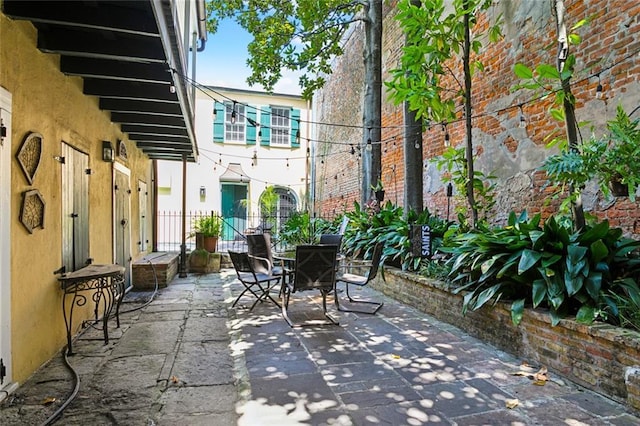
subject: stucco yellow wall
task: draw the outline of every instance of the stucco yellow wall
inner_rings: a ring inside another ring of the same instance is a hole
[[[13,153],[17,152],[25,136],[31,132],[42,133],[44,141],[40,163],[33,184],[29,185],[16,160],[12,158],[11,177],[12,190],[11,207],[11,266],[12,280],[11,341],[13,381],[22,382],[43,363],[55,355],[67,343],[61,308],[61,293],[54,271],[60,268],[62,248],[60,219],[61,211],[61,164],[53,158],[61,154],[62,141],[89,155],[89,167],[93,170],[89,180],[90,202],[90,255],[96,264],[113,262],[112,225],[112,165],[101,161],[101,140],[110,140],[115,145],[118,139],[125,140],[129,158],[124,164],[131,169],[131,247],[134,260],[142,255],[138,250],[138,228],[139,224],[137,184],[139,179],[147,182],[151,191],[150,171],[152,162],[120,130],[118,125],[111,123],[109,113],[98,109],[98,98],[82,94],[83,79],[66,76],[60,72],[58,55],[46,54],[36,49],[37,32],[31,23],[10,20],[0,13],[0,84],[13,95],[11,144]],[[38,188],[46,202],[44,229],[36,229],[31,235],[19,221],[22,192]],[[74,330],[77,331],[82,320],[92,318],[91,307],[74,312]],[[152,212],[149,204],[146,211]]]

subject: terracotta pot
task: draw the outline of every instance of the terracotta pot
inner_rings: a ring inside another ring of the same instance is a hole
[[[216,251],[216,249],[218,237],[216,236],[203,236],[203,249],[211,253],[217,252]]]

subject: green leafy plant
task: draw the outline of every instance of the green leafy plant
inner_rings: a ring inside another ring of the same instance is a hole
[[[194,227],[194,232],[198,233],[202,233],[206,237],[219,237],[221,232],[222,220],[220,216],[216,214],[213,214],[209,216],[203,216],[199,217],[195,220]]]
[[[336,233],[342,217],[335,218],[332,222],[322,218],[311,218],[309,212],[303,211],[299,212],[293,212],[291,216],[283,223],[275,238],[280,243],[290,247],[301,244],[310,244],[318,241],[321,234],[327,233]]]
[[[627,187],[630,200],[635,202],[635,193],[637,188],[640,184],[640,130],[638,127],[640,123],[640,119],[632,120],[621,105],[618,105],[616,112],[616,118],[608,122],[607,127],[610,134],[602,140],[606,145],[598,173],[602,188],[605,182],[609,183],[614,181],[618,181]]]
[[[450,147],[444,151],[442,155],[433,161],[439,171],[446,171],[443,178],[443,182],[452,182],[456,189],[456,194],[466,194],[469,180],[464,147],[456,148]],[[475,194],[474,200],[475,208],[478,212],[479,220],[486,221],[487,216],[495,204],[495,196],[494,198],[495,184],[491,181],[495,180],[495,176],[486,174],[478,170],[474,170],[473,186]],[[466,215],[466,209],[462,203],[458,203],[456,210],[460,215]]]
[[[512,300],[511,311],[514,324],[520,323],[525,304],[548,308],[554,325],[567,315],[575,315],[578,322],[589,323],[595,319],[602,306],[608,306],[615,317],[618,311],[614,300],[607,296],[609,290],[619,289],[621,280],[637,275],[640,268],[639,241],[624,238],[620,229],[611,229],[607,221],[573,232],[571,221],[549,218],[541,227],[539,214],[529,220],[525,212],[518,216],[513,213],[509,217],[508,226],[502,228],[484,229],[461,234],[452,240],[452,246],[441,249],[453,255],[450,260],[451,270],[449,276],[456,287],[455,293],[464,292],[463,311],[476,310],[488,303],[503,299]],[[632,280],[625,280],[625,287],[631,291],[638,292],[637,284]]]
[[[627,187],[630,200],[635,202],[635,193],[640,181],[640,120],[631,120],[622,107],[618,105],[616,114],[616,118],[607,123],[608,135],[598,138],[593,135],[577,148],[561,152],[547,158],[542,168],[546,173],[549,179],[560,186],[561,191],[568,190],[568,198],[562,202],[561,208],[566,208],[569,204],[575,201],[586,184],[594,178],[597,182],[599,187],[606,196],[610,193],[610,184],[616,180]]]
[[[432,214],[427,209],[418,215],[413,211],[407,212],[406,218],[402,207],[394,206],[390,201],[381,205],[379,211],[373,212],[368,209],[362,209],[359,204],[355,203],[354,210],[345,214],[350,220],[349,225],[343,239],[343,249],[347,255],[367,258],[376,242],[383,242],[385,246],[383,253],[383,259],[396,263],[405,270],[417,270],[423,260],[419,257],[414,256],[411,249],[410,230],[411,225],[429,225],[432,233],[432,248],[434,252],[442,243],[442,238],[450,223]]]

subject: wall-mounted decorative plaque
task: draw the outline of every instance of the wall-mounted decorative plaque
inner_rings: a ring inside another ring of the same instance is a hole
[[[16,155],[16,157],[29,184],[32,185],[38,168],[42,152],[42,148],[43,138],[41,134],[34,132],[27,135]]]
[[[31,234],[34,229],[39,227],[43,229],[44,227],[44,220],[45,202],[41,194],[37,189],[26,191],[22,193],[23,197],[20,215],[20,221]]]

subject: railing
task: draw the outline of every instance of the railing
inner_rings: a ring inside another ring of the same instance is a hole
[[[275,237],[271,239],[277,252],[286,249],[278,240],[277,233],[279,228],[288,220],[290,216],[282,215],[268,220],[258,215],[246,215],[239,217],[227,217],[221,216],[222,222],[221,234],[217,243],[217,251],[221,252],[234,251],[246,251],[246,234],[269,232]],[[179,252],[182,244],[182,211],[159,211],[157,215],[158,233],[158,239],[157,243],[158,251],[168,251]],[[186,251],[193,251],[196,245],[194,227],[196,221],[201,217],[220,214],[215,212],[195,211],[189,211],[185,216]]]

